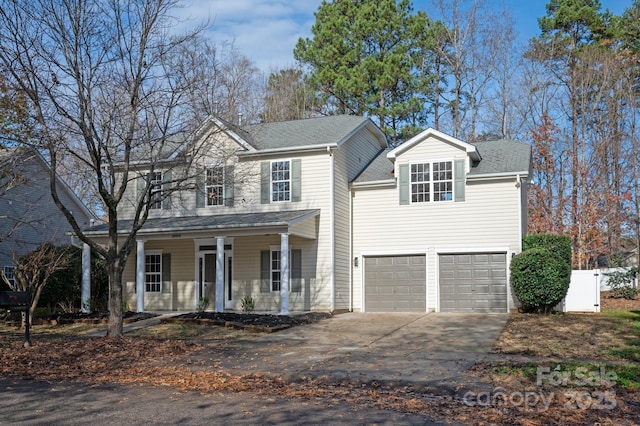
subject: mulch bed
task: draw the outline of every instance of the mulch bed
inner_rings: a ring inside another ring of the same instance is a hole
[[[52,325],[77,323],[100,324],[108,324],[109,311],[102,312],[84,313],[66,313],[54,314],[44,318],[36,318],[33,325],[39,325],[48,324]],[[146,312],[140,313],[128,311],[123,313],[123,323],[127,324],[155,317],[158,315]],[[21,321],[21,312],[13,312],[7,313],[0,317],[0,321],[4,321],[5,325],[10,326],[19,326]]]
[[[236,313],[196,312],[192,312],[164,319],[163,322],[172,322],[195,323],[203,325],[213,325],[230,327],[242,329],[249,331],[262,332],[273,332],[289,328],[295,326],[313,323],[332,316],[330,313],[322,312],[310,312],[292,315]]]

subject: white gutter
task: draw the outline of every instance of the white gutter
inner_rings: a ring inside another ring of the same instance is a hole
[[[250,152],[246,151],[237,153],[237,157],[246,157],[261,156],[270,154],[289,153],[296,153],[313,151],[324,150],[328,151],[332,148],[337,148],[337,144],[333,143],[328,145],[326,144],[302,146],[275,148],[254,151]]]
[[[389,186],[393,186],[397,183],[395,179],[387,179],[385,180],[370,181],[360,182],[352,182],[351,184],[352,188],[369,187]]]
[[[519,237],[518,242],[519,240],[519,252],[522,252],[522,242],[523,232],[522,197],[522,186],[523,182],[519,173],[516,178],[516,186],[518,193],[518,209]]]
[[[510,172],[494,173],[478,174],[474,174],[470,173],[466,175],[467,180],[471,180],[492,179],[510,177],[515,177],[517,178],[521,176],[528,177],[528,171],[521,171],[519,172]]]
[[[329,186],[330,208],[330,284],[330,311],[335,312],[335,231],[334,227],[335,223],[335,202],[334,198],[335,194],[334,165],[334,158],[331,150],[332,146],[330,145],[326,145],[326,150],[329,155],[329,180],[330,178]]]

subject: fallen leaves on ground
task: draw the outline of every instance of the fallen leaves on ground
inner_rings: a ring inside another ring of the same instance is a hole
[[[244,372],[232,373],[212,366],[206,368],[191,362],[191,357],[204,351],[215,360],[217,344],[208,344],[190,340],[162,340],[140,337],[108,338],[92,338],[48,336],[39,336],[33,346],[25,349],[19,334],[1,333],[0,338],[0,376],[7,378],[34,380],[71,380],[92,383],[139,383],[160,386],[170,386],[185,390],[193,390],[209,394],[217,392],[255,392],[275,398],[306,400],[326,406],[337,404],[348,404],[401,412],[421,414],[435,421],[470,424],[517,424],[522,425],[555,423],[572,424],[598,423],[603,424],[633,424],[636,411],[621,401],[615,411],[584,410],[565,408],[559,402],[546,412],[539,412],[540,407],[515,406],[512,402],[493,406],[471,406],[459,396],[441,394],[433,389],[410,386],[388,386],[375,383],[360,384],[347,381],[336,382],[329,377],[302,379],[290,382],[274,376]]]

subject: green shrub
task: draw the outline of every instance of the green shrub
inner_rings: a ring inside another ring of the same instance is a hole
[[[198,299],[197,309],[198,311],[203,312],[207,309],[210,303],[210,301],[208,297],[204,296],[205,297],[200,297],[199,301]]]
[[[571,237],[564,235],[540,234],[531,234],[522,238],[522,250],[525,251],[530,249],[543,247],[547,249],[566,262],[569,268],[571,268],[572,260]]]
[[[604,274],[608,277],[608,285],[611,290],[611,296],[615,298],[623,298],[631,300],[635,298],[639,290],[633,286],[635,277],[637,276],[638,271],[638,267],[632,267],[630,268],[624,268]]]
[[[255,303],[252,297],[250,296],[244,296],[241,300],[241,307],[243,312],[248,313],[253,312],[255,308]]]
[[[517,255],[512,259],[510,267],[511,273],[511,283],[515,294],[522,306],[524,312],[550,313],[554,306],[566,296],[570,284],[571,268],[566,261],[547,248],[538,247],[529,249]]]

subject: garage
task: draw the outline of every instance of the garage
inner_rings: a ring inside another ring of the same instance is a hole
[[[424,255],[411,255],[409,256],[369,256],[364,258],[364,282],[365,304],[364,311],[369,312],[426,312],[426,260]]]
[[[503,313],[507,311],[507,266],[505,253],[466,253],[462,254],[439,254],[439,288],[440,312],[474,312]]]

